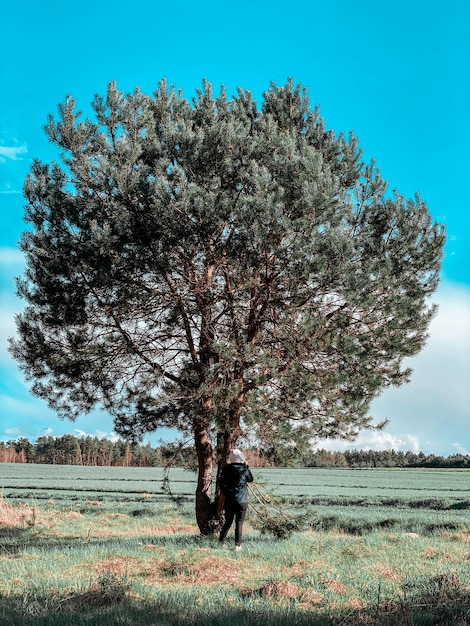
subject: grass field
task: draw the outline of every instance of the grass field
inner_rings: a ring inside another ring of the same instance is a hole
[[[163,470],[153,469],[0,464],[0,625],[48,626],[89,624],[198,625],[310,624],[315,625],[470,624],[470,470],[321,470],[252,470],[263,491],[274,492],[276,508],[303,519],[303,529],[282,541],[259,531],[259,505],[254,498],[245,527],[243,552],[235,553],[230,547],[220,547],[215,537],[200,538],[194,521],[193,500],[195,474],[177,468],[170,471],[172,500],[162,486]]]

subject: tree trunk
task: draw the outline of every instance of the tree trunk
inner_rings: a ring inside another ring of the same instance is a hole
[[[227,463],[230,450],[234,448],[240,434],[240,420],[244,395],[240,394],[236,404],[230,411],[227,429],[218,432],[216,449],[217,463],[217,469],[214,499],[212,501],[212,482],[214,469],[213,464],[213,447],[210,441],[208,430],[209,419],[202,417],[196,420],[194,424],[194,435],[198,464],[195,511],[197,524],[201,534],[206,535],[218,532],[224,520],[224,497],[220,489],[219,480],[222,469]],[[211,408],[211,401],[208,397],[204,402],[203,413],[208,414]]]
[[[196,501],[195,505],[196,519],[201,534],[210,534],[212,531],[210,527],[211,509],[212,480],[213,474],[213,461],[212,456],[213,450],[209,438],[206,424],[202,421],[197,421],[194,430],[195,445],[196,449],[198,464],[198,469],[196,493]]]

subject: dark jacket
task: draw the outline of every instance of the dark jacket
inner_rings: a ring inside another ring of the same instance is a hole
[[[249,499],[247,483],[251,482],[254,480],[248,465],[244,463],[232,463],[226,465],[222,471],[220,479],[220,486],[223,493],[227,502],[247,503]]]

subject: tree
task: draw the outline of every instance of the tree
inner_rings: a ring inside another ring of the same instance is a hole
[[[289,80],[283,88],[271,84],[259,109],[249,92],[241,90],[229,101],[223,88],[215,98],[207,81],[191,101],[162,81],[152,98],[137,90],[126,96],[111,82],[105,98],[96,95],[93,103],[94,119],[83,119],[70,96],[60,106],[57,120],[50,116],[45,132],[61,152],[62,164],[34,162],[25,184],[26,219],[30,226],[19,243],[27,258],[26,276],[17,282],[19,293],[29,304],[17,319],[18,337],[10,348],[32,383],[32,390],[63,417],[74,419],[99,403],[114,416],[116,431],[129,440],[165,425],[193,435],[198,461],[196,517],[202,533],[216,527],[223,502],[219,490],[211,487],[216,462],[218,476],[230,450],[243,432],[262,440],[274,423],[295,442],[297,426],[314,438],[337,437],[354,438],[359,429],[373,427],[368,405],[383,388],[404,383],[410,374],[401,361],[422,349],[434,308],[426,300],[437,288],[444,235],[419,197],[412,200],[390,193],[374,164],[363,163],[356,136],[327,131],[317,108],[312,111],[306,91]]]
[[[56,464],[56,458],[55,439],[50,436],[40,436],[37,440],[35,445],[36,451],[36,458],[39,463]]]

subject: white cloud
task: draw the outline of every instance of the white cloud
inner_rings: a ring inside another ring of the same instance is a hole
[[[28,394],[27,389],[20,384],[14,392],[0,395],[0,413],[3,417],[0,423],[5,426],[0,432],[0,440],[5,440],[11,438],[25,437],[34,442],[39,436],[49,436],[58,437],[66,434],[73,433],[77,436],[88,436],[109,439],[114,442],[119,438],[113,430],[114,423],[110,416],[96,411],[91,414],[81,417],[79,421],[82,428],[74,428],[69,420],[61,420],[48,408],[45,402]],[[101,425],[102,429],[96,428],[97,424]]]
[[[462,286],[458,286],[444,285],[437,295],[436,300],[439,306],[439,311],[437,316],[431,323],[431,335],[433,348],[439,344],[447,344],[451,343],[458,349],[462,347],[462,340],[466,346],[470,346],[470,288]]]
[[[3,432],[5,435],[9,435],[13,437],[17,437],[21,435],[21,433],[19,429],[17,428],[8,428],[3,431]]]
[[[442,285],[435,298],[440,310],[430,326],[430,337],[426,346],[419,355],[405,364],[414,370],[409,384],[399,388],[388,389],[372,403],[371,412],[377,422],[387,418],[391,421],[383,431],[361,432],[355,442],[334,441],[320,442],[318,446],[333,450],[343,450],[348,448],[414,450],[421,449],[425,453],[449,454],[469,448],[468,429],[470,422],[470,287],[446,283]]]
[[[420,450],[420,439],[416,435],[408,434],[394,434],[384,431],[362,431],[354,442],[350,442],[342,440],[323,441],[315,445],[315,449],[324,449],[332,451],[344,451],[350,449],[392,450],[390,449],[419,452]]]
[[[470,455],[470,451],[469,448],[459,443],[453,443],[452,446],[453,452],[468,455]]]
[[[411,384],[402,390],[408,392],[408,400],[415,408],[426,407],[430,419],[439,421],[441,426],[446,421],[467,421],[470,417],[470,291],[469,287],[444,285],[437,295],[436,299],[439,305],[438,316],[431,322],[429,342],[420,355],[409,361],[409,365],[414,369]]]
[[[26,144],[22,145],[16,146],[4,146],[0,145],[0,162],[6,162],[6,159],[15,160],[21,160],[20,155],[24,155],[28,152]]]
[[[74,429],[75,436],[79,438],[84,437],[96,437],[100,439],[108,439],[112,441],[116,441],[120,438],[114,431],[110,433],[96,429],[94,432],[87,432],[84,430],[78,429]]]

